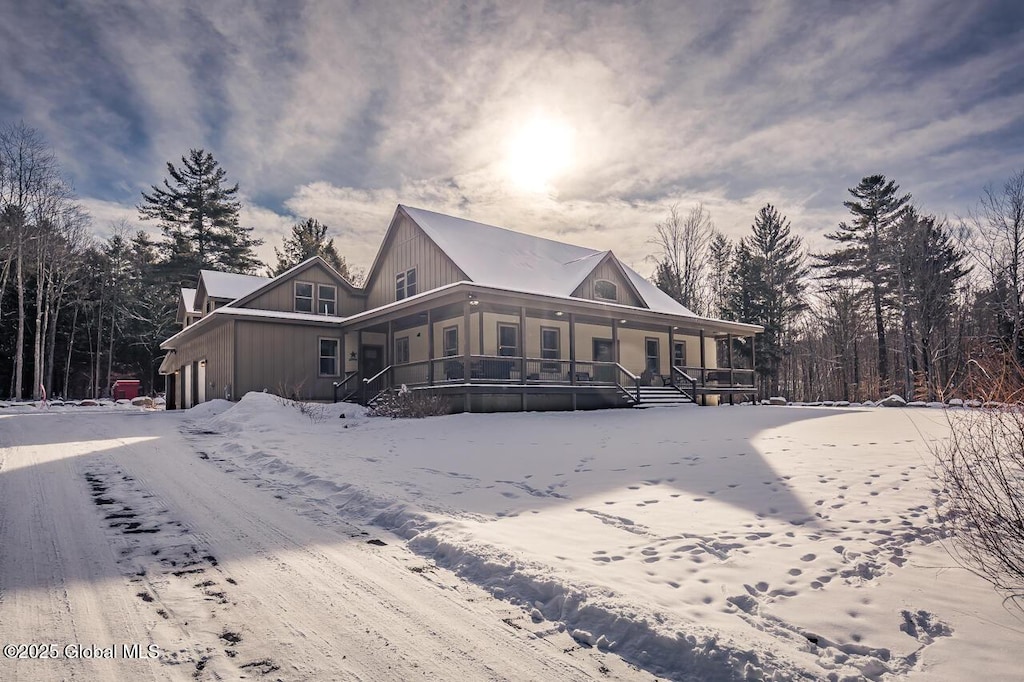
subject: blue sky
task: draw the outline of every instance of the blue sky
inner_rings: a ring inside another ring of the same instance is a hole
[[[243,220],[269,242],[260,253],[268,259],[291,223],[310,215],[328,224],[351,263],[368,266],[396,204],[405,203],[597,248],[610,248],[644,273],[652,228],[675,202],[684,208],[703,200],[719,229],[734,237],[747,233],[757,208],[770,201],[789,217],[813,249],[844,215],[845,191],[867,174],[885,173],[911,193],[924,211],[952,216],[965,213],[987,183],[998,183],[1024,166],[1024,3],[1008,2],[780,2],[494,3],[302,2],[131,0],[0,0],[0,122],[26,121],[50,141],[101,235],[120,217],[135,221],[140,192],[163,178],[165,164],[197,146],[211,150],[246,196]],[[510,171],[510,159],[525,150],[535,164]]]

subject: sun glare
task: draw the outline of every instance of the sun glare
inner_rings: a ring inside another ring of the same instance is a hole
[[[510,180],[522,189],[535,192],[545,192],[551,189],[552,182],[569,168],[571,161],[573,131],[571,127],[561,121],[538,115],[529,120],[509,138],[506,156],[506,171]]]

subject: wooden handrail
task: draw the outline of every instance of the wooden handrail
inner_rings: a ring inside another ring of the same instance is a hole
[[[363,379],[363,384],[368,384],[376,380],[388,372],[392,370],[393,366],[392,364],[385,368],[372,377]]]

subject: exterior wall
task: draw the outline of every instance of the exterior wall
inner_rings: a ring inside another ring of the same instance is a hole
[[[454,325],[458,330],[458,355],[463,355],[465,351],[466,334],[464,328],[464,316],[460,316],[439,321],[432,321],[434,336],[434,353],[436,358],[443,358],[444,348],[443,330]],[[470,314],[470,326],[469,333],[470,353],[475,354],[480,354],[480,312]],[[424,342],[421,359],[426,359],[427,351],[426,345]],[[413,355],[414,361],[417,356]],[[414,353],[411,347],[410,352]]]
[[[638,307],[648,307],[634,295],[631,287],[623,277],[618,267],[609,259],[604,259],[571,295],[575,297],[593,300],[606,300],[597,298],[594,294],[594,283],[599,280],[607,280],[616,283],[617,303]]]
[[[294,311],[294,283],[298,281],[316,284],[326,284],[335,286],[337,290],[337,316],[348,316],[365,310],[365,298],[351,295],[347,286],[322,266],[316,264],[280,282],[270,290],[245,303],[242,307],[247,308],[290,312]],[[316,299],[316,289],[314,286],[314,307],[320,312]]]
[[[180,392],[185,383],[182,373],[192,371],[192,362],[206,360],[205,379],[207,400],[214,398],[224,398],[227,390],[232,398],[236,397],[233,386],[234,380],[233,362],[234,358],[233,335],[233,321],[226,321],[181,345],[176,349],[176,361],[179,369],[176,384]]]
[[[381,254],[371,281],[367,283],[368,295],[367,309],[373,309],[395,301],[395,282],[397,274],[416,267],[417,292],[420,293],[469,278],[430,240],[414,222],[405,215],[401,215],[395,229]]]
[[[659,343],[659,374],[666,375],[670,373],[670,350],[668,344],[668,333],[639,329],[633,329],[620,326],[618,333],[620,358],[619,363],[628,370],[637,375],[641,374],[646,368],[646,347],[645,343],[647,338],[656,338]]]
[[[425,324],[419,326],[399,331],[394,333],[394,339],[396,343],[398,339],[405,337],[409,338],[409,362],[416,362],[424,361],[428,360],[429,342],[427,328]],[[440,352],[435,338],[435,354],[439,356]],[[390,351],[394,353],[394,347]]]
[[[600,325],[581,323],[577,323],[575,327],[576,360],[581,361],[588,361],[593,360],[593,347],[592,340],[595,338],[612,339],[612,329],[610,323],[607,325]]]
[[[236,360],[237,374],[236,399],[250,391],[281,391],[294,392],[304,399],[329,400],[333,398],[333,383],[341,376],[319,377],[319,338],[342,338],[341,332],[335,328],[243,320],[237,320],[236,325]],[[339,353],[348,351],[339,347]]]

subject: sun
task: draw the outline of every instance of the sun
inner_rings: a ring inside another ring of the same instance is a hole
[[[515,185],[524,190],[534,192],[549,192],[553,181],[570,167],[572,159],[573,129],[563,121],[541,115],[535,115],[510,136],[507,143],[505,169],[507,176]]]

